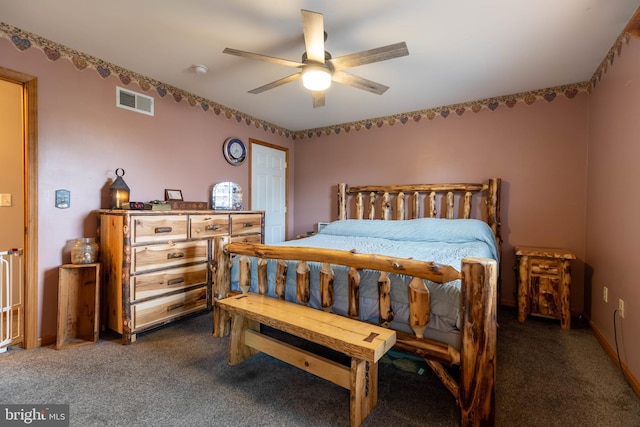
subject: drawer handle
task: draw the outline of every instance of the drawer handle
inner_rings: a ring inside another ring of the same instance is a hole
[[[174,286],[179,285],[184,283],[185,279],[183,278],[175,278],[173,279],[172,279],[167,282],[169,286]]]
[[[184,303],[176,303],[178,304],[174,304],[167,307],[167,312],[183,307],[186,304]]]
[[[167,259],[173,259],[180,258],[184,258],[185,256],[184,252],[173,252],[175,253],[170,253],[167,255]]]
[[[168,233],[172,232],[172,227],[156,227],[155,229],[155,233]]]
[[[254,225],[251,223],[244,223],[244,227],[247,228],[251,227]]]
[[[219,224],[218,226],[217,224],[215,225],[208,225],[206,228],[207,231],[216,231],[220,229],[221,228]]]

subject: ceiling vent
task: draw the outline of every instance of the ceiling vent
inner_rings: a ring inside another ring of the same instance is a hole
[[[138,93],[116,86],[116,106],[122,108],[153,116],[154,114],[154,98],[149,96]]]

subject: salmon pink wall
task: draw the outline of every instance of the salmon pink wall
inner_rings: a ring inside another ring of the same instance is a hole
[[[529,106],[521,102],[511,108],[502,106],[494,111],[484,109],[476,113],[468,111],[461,116],[440,117],[379,128],[355,130],[299,141],[296,146],[295,232],[300,233],[314,229],[315,223],[337,219],[336,183],[345,182],[350,185],[377,184],[383,185],[446,182],[480,182],[490,177],[502,177],[502,230],[503,234],[502,303],[515,305],[516,297],[515,275],[512,269],[515,261],[514,245],[557,246],[573,251],[578,259],[573,265],[572,311],[582,313],[584,296],[583,281],[585,212],[586,202],[586,162],[588,95],[582,92],[573,99],[560,97],[551,102],[540,100]]]
[[[640,378],[640,287],[637,271],[640,236],[638,217],[640,206],[638,187],[640,180],[640,145],[638,138],[640,131],[640,40],[633,38],[622,50],[596,87],[590,99],[591,108],[590,127],[586,245],[587,283],[591,319],[597,330],[605,337],[611,348],[615,348],[614,321],[613,313],[618,307],[618,300],[622,298],[625,302],[625,318],[616,317],[618,341],[622,362],[626,364],[635,378]],[[603,287],[608,287],[608,304],[603,301]]]
[[[56,334],[58,267],[70,261],[66,246],[71,239],[96,236],[96,216],[91,211],[106,207],[106,191],[115,177],[114,169],[123,168],[126,172],[124,178],[131,190],[131,200],[144,201],[164,199],[164,188],[181,189],[185,200],[208,201],[210,187],[217,182],[231,180],[248,190],[249,164],[234,166],[227,164],[222,155],[222,144],[227,137],[236,136],[247,142],[251,138],[288,148],[293,152],[293,141],[264,130],[192,106],[185,101],[175,102],[169,94],[163,99],[153,90],[146,94],[155,97],[155,117],[116,108],[116,86],[124,86],[116,76],[103,78],[93,69],[77,70],[69,60],[49,61],[41,51],[35,48],[19,51],[6,39],[0,37],[0,66],[36,77],[38,81],[38,227],[39,337],[50,339]],[[54,208],[55,189],[66,189],[71,191],[70,209]],[[144,93],[137,85],[130,84],[127,89]],[[247,196],[244,207],[250,207]]]

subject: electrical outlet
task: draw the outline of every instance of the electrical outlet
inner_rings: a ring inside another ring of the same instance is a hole
[[[606,304],[608,301],[608,287],[604,286],[606,287],[603,287],[603,300]]]
[[[625,305],[624,300],[620,299],[619,298],[618,310],[621,317],[624,318],[625,316]]]

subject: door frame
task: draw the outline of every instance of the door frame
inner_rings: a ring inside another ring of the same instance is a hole
[[[19,84],[23,87],[22,93],[23,107],[23,170],[24,214],[24,251],[25,261],[23,265],[24,289],[24,326],[23,347],[27,350],[38,346],[37,328],[38,322],[38,221],[37,174],[37,153],[38,149],[37,136],[38,121],[37,116],[37,78],[27,74],[0,67],[0,79]]]
[[[250,204],[252,200],[253,177],[252,170],[252,148],[253,144],[264,146],[273,149],[285,152],[285,162],[286,163],[285,172],[285,240],[288,240],[289,233],[288,229],[289,221],[289,168],[289,150],[288,148],[272,144],[252,138],[249,138],[249,192],[248,197]]]

